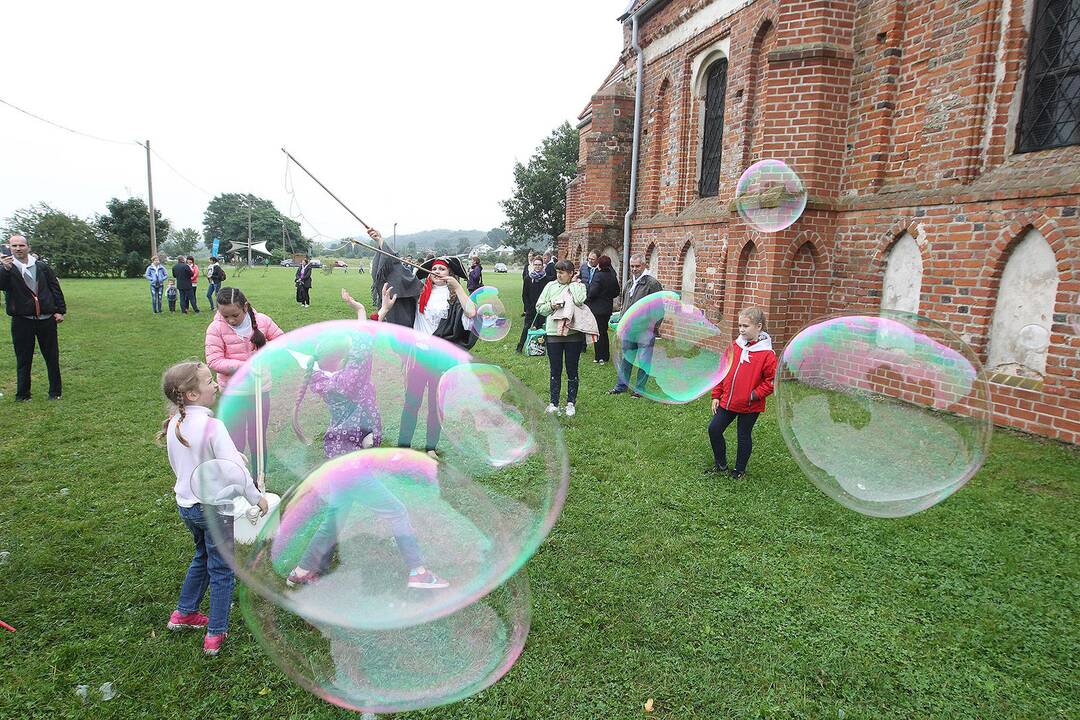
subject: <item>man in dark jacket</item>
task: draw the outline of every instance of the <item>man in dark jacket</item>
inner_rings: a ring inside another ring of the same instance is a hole
[[[58,341],[57,324],[63,321],[66,314],[66,303],[59,283],[54,272],[45,263],[30,255],[27,239],[20,235],[12,235],[8,242],[11,254],[0,254],[0,290],[5,291],[7,313],[12,319],[12,337],[17,365],[16,401],[28,401],[31,397],[31,370],[36,341],[46,363],[49,382],[49,399],[59,401],[62,391]]]
[[[609,257],[605,255],[596,259],[597,267],[589,273],[590,280],[587,284],[587,297],[585,304],[594,315],[598,328],[598,336],[594,346],[595,357],[593,362],[602,363],[610,362],[610,349],[608,331],[608,324],[613,312],[613,302],[620,294],[620,286]],[[590,256],[590,263],[596,255],[594,251]]]
[[[517,353],[522,353],[527,337],[528,330],[540,326],[545,320],[544,316],[536,314],[536,304],[544,288],[550,281],[545,271],[543,260],[540,256],[533,256],[531,266],[526,277],[523,293],[523,299],[525,306],[525,321],[522,328],[522,332],[516,349]]]
[[[654,338],[650,337],[649,343],[639,344],[627,340],[622,343],[622,356],[619,363],[617,384],[610,390],[608,394],[618,394],[626,392],[629,388],[632,370],[636,363],[638,370],[631,397],[639,398],[650,377],[645,369],[651,360]],[[637,301],[646,296],[664,290],[657,279],[650,274],[643,255],[635,254],[630,257],[630,275],[618,299],[618,310],[623,313],[630,309]],[[635,363],[630,362],[631,357],[635,358]]]
[[[301,265],[297,269],[295,276],[296,294],[296,301],[304,308],[310,307],[310,289],[312,286],[312,265],[309,257],[305,254]]]
[[[581,282],[588,286],[592,280],[597,270],[599,258],[599,253],[595,250],[589,252],[587,262],[581,265],[579,272],[579,278]]]
[[[192,305],[194,312],[198,314],[199,310],[194,306],[194,287],[192,282],[193,274],[192,268],[187,264],[185,256],[179,256],[172,270],[172,274],[176,281],[176,285],[179,295],[181,309],[182,313],[187,314],[189,305]]]
[[[545,271],[551,281],[556,280],[556,261],[551,251],[545,251],[543,254],[543,259],[545,266]]]

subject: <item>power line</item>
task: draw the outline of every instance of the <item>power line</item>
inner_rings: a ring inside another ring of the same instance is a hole
[[[155,150],[151,148],[150,152],[169,168],[177,176],[191,186],[209,197],[213,197],[213,194],[203,188],[188,178],[178,170],[161,155]],[[137,143],[144,147],[141,143]]]
[[[98,141],[121,145],[141,145],[136,141],[122,141],[103,137],[79,131],[48,119],[31,112],[0,98],[1,103],[17,111],[37,120],[70,133]]]

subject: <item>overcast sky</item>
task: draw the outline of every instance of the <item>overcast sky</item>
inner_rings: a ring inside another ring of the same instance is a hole
[[[176,227],[200,227],[209,197],[220,192],[249,192],[272,199],[284,213],[291,209],[283,184],[283,145],[368,222],[388,234],[396,221],[399,234],[434,228],[490,229],[505,220],[497,202],[511,194],[513,161],[526,161],[543,138],[563,120],[573,121],[618,59],[623,34],[617,20],[626,0],[343,2],[55,2],[41,0],[0,5],[5,48],[0,98],[75,130],[120,141],[151,140],[151,147],[201,191],[154,158],[154,203]],[[67,133],[0,105],[0,218],[38,201],[86,218],[102,210],[110,197],[146,196],[145,154],[141,147],[101,142]],[[359,225],[294,167],[296,197],[306,218],[305,233],[336,237],[359,233]]]

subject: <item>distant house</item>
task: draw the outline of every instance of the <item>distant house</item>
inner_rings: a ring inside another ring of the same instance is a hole
[[[473,247],[470,251],[470,255],[482,256],[493,252],[494,248],[490,245],[485,243]]]
[[[514,247],[507,245],[502,245],[493,252],[498,255],[505,256],[509,256],[513,255],[514,251]]]

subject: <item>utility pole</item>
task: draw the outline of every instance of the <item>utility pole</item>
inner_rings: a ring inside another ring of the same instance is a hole
[[[252,265],[252,251],[251,247],[252,239],[251,216],[251,212],[250,197],[247,204],[248,216],[248,227],[247,250],[247,263],[249,267]]]
[[[150,230],[150,244],[151,256],[157,255],[156,230],[155,213],[152,188],[151,157],[150,154],[150,141],[146,140],[145,144],[147,164],[149,212]]]

